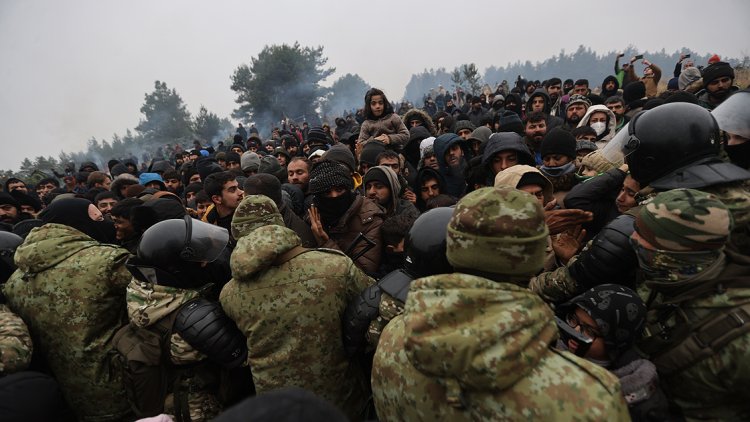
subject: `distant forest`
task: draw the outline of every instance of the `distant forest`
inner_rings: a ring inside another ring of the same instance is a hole
[[[509,63],[505,66],[489,66],[481,76],[481,83],[486,84],[493,89],[505,79],[511,88],[519,76],[525,79],[543,81],[552,77],[558,77],[562,79],[588,79],[591,87],[599,86],[606,76],[614,74],[614,65],[617,51],[612,51],[601,55],[582,45],[574,53],[567,53],[563,50],[557,55],[541,62],[532,63],[531,61]],[[427,69],[420,73],[413,75],[405,89],[404,99],[413,102],[417,106],[421,105],[425,94],[441,85],[451,92],[455,91],[456,85],[452,76],[455,70],[443,68]],[[640,51],[631,46],[622,51],[625,55],[621,60],[621,64],[634,56],[641,54],[662,69],[665,83],[671,78],[674,67],[681,53],[690,54],[697,66],[704,66],[714,53],[699,55],[687,48],[669,53],[663,49],[656,52]],[[719,53],[722,60],[727,61],[735,67],[750,67],[750,58],[746,57],[741,59],[724,57]],[[637,66],[636,74],[641,74],[644,66]],[[471,90],[462,84],[462,88],[466,93]]]

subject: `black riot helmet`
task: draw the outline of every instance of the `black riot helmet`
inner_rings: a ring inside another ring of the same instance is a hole
[[[697,105],[689,103],[669,103],[638,114],[632,119],[627,128],[627,137],[621,138],[625,159],[632,177],[644,187],[661,178],[689,165],[719,160],[720,137],[719,128],[716,121],[709,111]]]
[[[414,278],[418,278],[438,274],[452,273],[453,269],[446,257],[446,241],[448,224],[453,212],[453,208],[447,207],[439,207],[423,213],[413,224],[405,239],[406,251],[406,269]]]
[[[158,222],[145,231],[138,245],[137,258],[131,258],[128,262],[128,268],[138,280],[184,288],[198,287],[210,283],[222,283],[229,280],[225,277],[218,277],[217,274],[226,272],[220,271],[213,267],[228,265],[229,235],[226,229],[185,216],[183,219],[171,219]]]
[[[10,276],[16,269],[14,261],[14,254],[17,247],[23,243],[23,238],[13,233],[4,231],[0,231],[0,284],[6,282]]]

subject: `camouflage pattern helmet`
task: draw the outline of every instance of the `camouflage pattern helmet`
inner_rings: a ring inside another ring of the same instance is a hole
[[[683,252],[713,250],[720,249],[728,241],[733,225],[732,217],[726,206],[713,195],[701,191],[690,189],[675,189],[658,194],[651,202],[642,207],[636,221],[636,230],[639,236],[646,240],[657,249],[668,251]]]
[[[234,213],[231,224],[231,232],[234,239],[238,240],[257,228],[268,225],[277,225],[284,226],[283,219],[274,201],[265,195],[249,195],[243,199]]]
[[[530,194],[508,187],[487,187],[471,192],[461,199],[456,206],[448,226],[446,254],[449,262],[457,269],[471,269],[479,271],[512,276],[530,276],[536,273],[542,268],[549,231],[545,223],[544,214],[539,202]]]

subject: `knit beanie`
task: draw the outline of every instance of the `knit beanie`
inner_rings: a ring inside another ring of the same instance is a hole
[[[481,127],[475,129],[469,137],[469,141],[473,140],[477,140],[483,145],[487,143],[489,139],[492,134],[492,132],[488,127],[484,126],[479,126]]]
[[[733,221],[731,215],[725,205],[714,196],[701,191],[690,189],[675,189],[660,193],[650,202],[641,208],[636,220],[636,230],[638,234],[656,248],[662,250],[680,252],[715,250],[722,248],[727,241],[733,226]]]
[[[581,167],[585,166],[599,173],[603,173],[615,168],[619,168],[623,163],[622,159],[615,163],[611,162],[604,157],[601,150],[596,150],[583,157],[581,163]]]
[[[239,154],[235,152],[229,152],[225,154],[225,161],[228,163],[232,162],[241,163],[241,158]]]
[[[284,226],[283,220],[274,201],[265,195],[249,195],[242,200],[233,215],[231,225],[231,233],[234,239],[238,240],[259,227],[270,225],[275,225]]]
[[[706,88],[710,83],[716,79],[723,77],[728,77],[732,79],[735,77],[734,70],[728,63],[724,62],[716,62],[704,68],[702,72],[703,83],[703,87]]]
[[[270,174],[275,176],[282,182],[286,182],[286,169],[283,167],[281,165],[277,158],[273,156],[267,155],[260,160],[260,164],[258,169],[258,173],[263,173]]]
[[[626,104],[629,104],[633,102],[641,99],[646,96],[646,91],[645,84],[641,81],[635,81],[624,86],[623,92],[623,98]]]
[[[215,159],[208,157],[201,157],[195,161],[195,169],[199,174],[202,181],[205,181],[207,177],[211,174],[220,172],[224,171]]]
[[[537,199],[530,194],[508,187],[488,187],[476,190],[463,197],[457,204],[448,226],[446,254],[448,261],[456,270],[469,269],[511,276],[532,276],[542,269],[549,231],[545,223],[544,213]]]
[[[571,96],[570,95],[570,99],[566,106],[566,108],[572,106],[570,105],[581,103],[579,104],[584,104],[587,108],[591,106],[592,104],[588,97],[579,94],[575,94]]]
[[[601,284],[558,306],[555,313],[563,319],[577,308],[581,308],[595,321],[608,352],[612,352],[615,358],[620,356],[624,352],[631,348],[640,337],[646,321],[646,305],[636,292],[629,288],[618,284]]]
[[[523,132],[523,122],[518,114],[510,110],[506,110],[497,119],[500,126],[499,131],[502,132]]]
[[[673,78],[672,78],[668,81],[667,88],[670,91],[674,91],[679,89],[678,80],[679,79],[675,77]]]
[[[10,205],[20,210],[20,205],[18,201],[10,194],[8,192],[4,192],[0,191],[0,205]]]
[[[580,140],[576,140],[576,151],[586,150],[595,151],[599,148],[598,147],[595,142],[583,139],[578,139]]]
[[[458,133],[461,130],[467,129],[473,132],[475,128],[475,127],[471,121],[467,120],[460,120],[455,123],[455,125],[453,131],[454,133]]]
[[[685,90],[689,85],[698,80],[702,77],[701,72],[698,68],[694,67],[688,67],[682,71],[678,78],[678,86],[680,90]]]
[[[322,127],[314,127],[308,132],[307,141],[309,145],[318,144],[328,144],[328,138],[325,132]]]
[[[379,154],[385,151],[385,145],[378,141],[371,141],[366,143],[363,147],[359,158],[360,162],[366,163],[371,166],[377,165],[376,159]]]
[[[323,154],[323,159],[338,162],[347,166],[351,172],[355,171],[357,166],[356,165],[354,156],[350,149],[346,145],[340,144],[336,144]]]
[[[384,168],[388,168],[381,166],[376,166],[369,169],[365,175],[363,179],[363,186],[372,181],[377,181],[390,189],[391,185],[387,175],[386,174]]]
[[[252,151],[248,151],[243,153],[240,159],[241,169],[246,172],[257,172],[260,165],[260,158],[258,154]]]
[[[345,166],[336,162],[327,160],[323,160],[315,164],[310,172],[309,191],[312,194],[320,194],[326,192],[334,187],[343,187],[349,190],[354,188],[353,180]]]
[[[576,159],[576,141],[572,134],[568,131],[560,128],[555,128],[547,133],[541,142],[540,153],[542,158],[550,154],[559,154],[567,156],[572,159]]]
[[[417,126],[409,129],[410,134],[409,141],[420,141],[431,136],[427,128],[423,126]]]

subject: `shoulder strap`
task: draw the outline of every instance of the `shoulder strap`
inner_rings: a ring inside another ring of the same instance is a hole
[[[301,254],[316,249],[311,249],[303,247],[298,245],[284,253],[280,255],[274,260],[272,265],[279,266],[289,261],[295,257]]]

